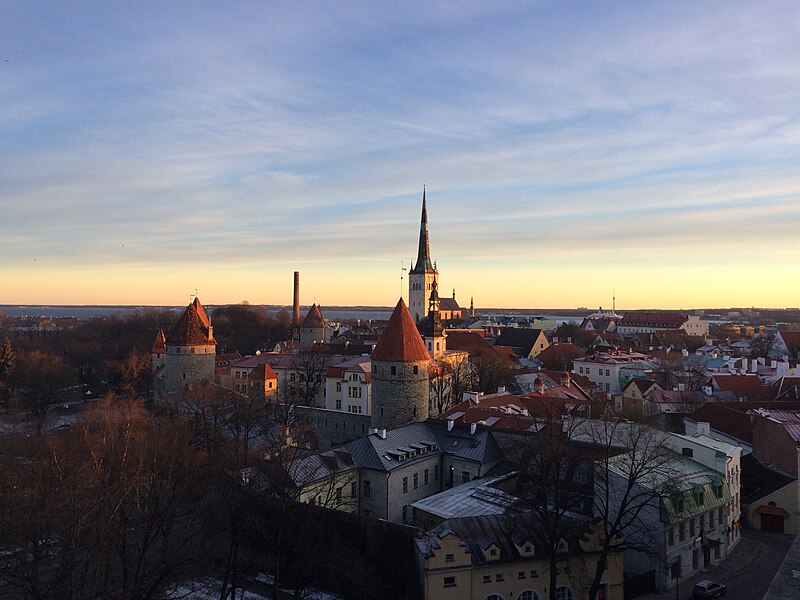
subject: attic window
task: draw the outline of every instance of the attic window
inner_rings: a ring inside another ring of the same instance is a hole
[[[689,457],[693,457],[693,449],[685,447],[683,449],[682,447],[682,452],[683,456]]]

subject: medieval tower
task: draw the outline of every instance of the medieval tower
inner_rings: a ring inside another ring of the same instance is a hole
[[[417,259],[409,274],[409,309],[414,323],[427,316],[427,301],[437,274],[437,270],[430,257],[428,226],[426,204],[426,193],[424,189],[422,208],[418,253]]]
[[[193,302],[189,304],[168,336],[164,335],[163,331],[159,331],[152,350],[152,357],[154,376],[154,386],[156,390],[168,393],[181,391],[185,388],[204,380],[214,381],[215,371],[216,344],[210,319],[199,301],[196,297]]]
[[[321,343],[325,341],[326,335],[326,325],[320,307],[314,303],[300,325],[299,330],[299,343],[302,348],[310,348],[316,343]]]
[[[446,349],[446,333],[441,319],[440,308],[440,300],[438,294],[438,285],[435,279],[434,280],[428,301],[428,314],[419,324],[424,341],[430,356],[434,359],[441,359]]]
[[[429,379],[428,368],[430,361],[430,356],[402,298],[398,302],[389,320],[386,328],[378,341],[371,355],[372,373],[372,412],[371,419],[372,427],[379,429],[393,429],[414,421],[423,421],[428,418],[429,408]]]

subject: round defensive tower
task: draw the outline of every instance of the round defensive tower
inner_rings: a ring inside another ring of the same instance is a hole
[[[165,361],[165,392],[179,392],[185,388],[203,380],[214,381],[215,371],[216,342],[213,336],[213,327],[201,303],[196,299],[187,307],[165,341],[166,352]]]
[[[371,355],[372,373],[372,427],[379,429],[394,429],[414,421],[423,421],[428,418],[429,404],[429,376],[428,371],[430,356],[409,312],[402,298],[397,304],[384,331]]]

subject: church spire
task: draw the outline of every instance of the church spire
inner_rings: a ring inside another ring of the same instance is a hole
[[[431,262],[430,254],[426,200],[426,191],[424,186],[423,191],[423,200],[421,218],[420,231],[417,262],[410,273],[418,273],[435,272],[435,269]]]

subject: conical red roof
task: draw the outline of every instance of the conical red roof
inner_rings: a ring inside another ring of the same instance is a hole
[[[206,328],[210,328],[210,320],[206,313],[204,307],[196,296],[192,303],[196,310],[201,321]]]
[[[193,303],[189,304],[166,340],[168,344],[186,346],[208,344],[217,344],[210,332],[210,330],[208,318],[200,303],[195,299]]]
[[[386,328],[377,343],[370,357],[374,360],[404,362],[430,360],[430,356],[407,308],[402,298],[398,302],[389,320]]]
[[[303,321],[300,327],[307,328],[323,328],[325,325],[319,305],[313,304]]]
[[[163,329],[160,329],[156,337],[154,344],[152,348],[151,353],[156,354],[162,354],[166,353],[166,344],[165,346],[166,339],[164,334]]]

